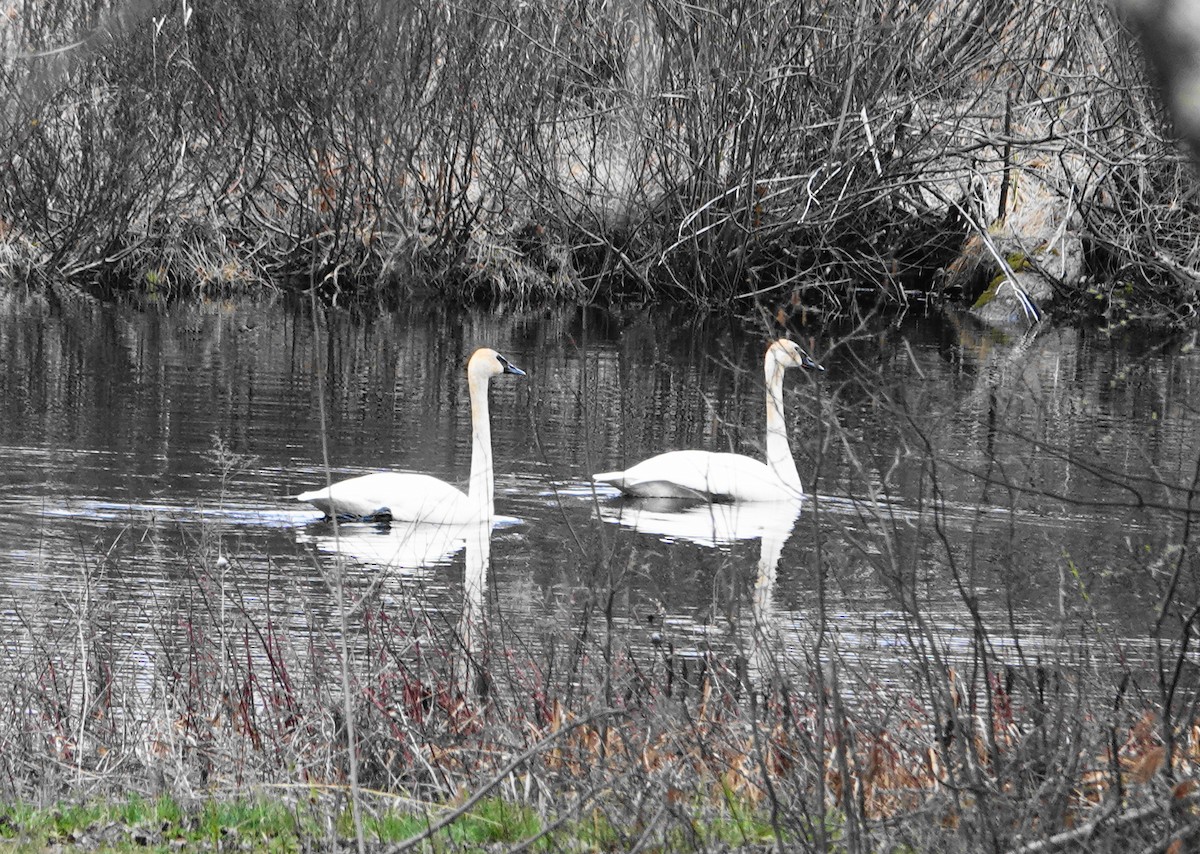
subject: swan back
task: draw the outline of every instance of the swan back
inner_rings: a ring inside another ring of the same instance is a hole
[[[623,471],[593,474],[593,480],[611,485],[628,495],[644,498],[661,498],[706,501],[775,501],[802,497],[802,491],[781,479],[777,472],[762,462],[744,455],[700,450],[681,450],[662,453]]]

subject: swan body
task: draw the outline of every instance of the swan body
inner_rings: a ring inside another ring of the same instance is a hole
[[[490,519],[494,516],[494,485],[492,464],[488,385],[492,377],[507,374],[524,376],[524,372],[491,348],[481,348],[473,354],[467,366],[472,428],[472,457],[468,493],[430,475],[394,472],[378,472],[344,480],[323,489],[309,491],[296,496],[297,500],[310,503],[330,517],[358,520],[389,518],[398,521],[410,521],[437,524],[459,524]]]
[[[628,495],[646,498],[683,498],[707,501],[783,501],[799,499],[804,495],[803,487],[790,451],[783,412],[783,376],[786,369],[799,367],[823,370],[803,349],[788,339],[778,339],[767,349],[764,366],[766,378],[766,463],[741,454],[688,450],[665,452],[622,471],[604,472],[593,475],[594,481],[611,485]]]
[[[455,523],[469,520],[472,507],[468,495],[452,485],[430,475],[398,472],[376,472],[336,482],[329,488],[306,492],[296,496],[299,501],[308,502],[327,515],[352,520],[368,520],[389,517],[395,520],[440,523]],[[467,511],[466,519],[460,518]]]
[[[627,495],[644,498],[688,499],[695,501],[733,500],[740,501],[777,501],[802,495],[802,487],[791,491],[773,468],[760,461],[741,454],[692,450],[681,450],[660,454],[623,471],[599,473],[593,476],[593,480],[614,486]]]

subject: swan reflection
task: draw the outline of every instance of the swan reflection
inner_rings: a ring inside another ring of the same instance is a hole
[[[488,518],[482,521],[458,525],[441,525],[425,523],[396,523],[381,525],[355,523],[338,525],[336,537],[333,532],[316,534],[308,531],[298,531],[297,541],[314,545],[318,550],[363,564],[393,569],[414,570],[447,564],[461,550],[465,549],[462,606],[457,625],[457,636],[449,642],[457,645],[453,659],[453,682],[464,695],[472,692],[483,699],[488,693],[487,669],[484,659],[486,651],[486,594],[490,556],[490,537],[497,518]]]
[[[693,500],[662,498],[624,499],[599,505],[600,519],[671,541],[686,540],[702,546],[712,547],[737,541],[762,537],[780,541],[780,548],[789,535],[802,510],[803,500],[771,502],[725,503],[697,502]]]
[[[458,637],[462,645],[462,656],[455,656],[454,683],[465,696],[473,694],[481,699],[486,698],[489,692],[488,668],[486,657],[487,624],[485,602],[485,594],[488,582],[487,577],[490,564],[490,544],[491,524],[479,524],[464,537],[466,546],[463,591],[463,604],[458,626]]]
[[[417,522],[393,522],[389,524],[347,523],[338,524],[336,532],[332,526],[321,526],[321,531],[302,530],[297,533],[297,542],[314,545],[319,551],[344,557],[363,564],[409,570],[415,570],[448,563],[452,557],[464,548],[469,536],[480,524],[445,525]]]
[[[778,527],[763,530],[751,604],[751,624],[748,630],[748,641],[745,653],[748,665],[750,684],[766,692],[771,684],[780,680],[780,657],[784,651],[779,624],[774,612],[773,595],[778,566],[784,546],[792,530],[790,525],[786,531]],[[793,525],[799,513],[792,520]]]
[[[782,551],[802,511],[803,501],[736,503],[727,504],[686,502],[675,499],[626,499],[599,505],[600,518],[606,521],[656,536],[668,542],[685,540],[710,548],[743,540],[760,538],[760,548],[751,603],[751,622],[746,628],[744,651],[750,684],[764,691],[778,678],[782,643],[773,605],[773,592]]]

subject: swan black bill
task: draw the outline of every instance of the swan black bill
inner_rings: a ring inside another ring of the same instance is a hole
[[[521,369],[512,364],[504,357],[498,354],[496,355],[503,368],[503,373],[513,374],[519,376],[526,376],[526,373]]]

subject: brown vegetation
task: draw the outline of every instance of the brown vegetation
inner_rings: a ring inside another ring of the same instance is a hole
[[[963,291],[973,301],[1004,264],[939,278],[966,239],[996,239],[1001,257],[1020,251],[1053,291],[1112,316],[1187,322],[1193,314],[1189,175],[1175,154],[1124,28],[1106,9],[1087,0],[1029,6],[960,0],[800,5],[759,0],[706,7],[674,2],[391,4],[367,0],[232,4],[133,2],[78,9],[56,1],[11,9],[0,26],[6,106],[0,119],[2,259],[9,279],[94,281],[156,293],[212,293],[319,283],[329,291],[425,288],[450,295],[591,300],[627,294],[713,303],[738,298],[839,309]],[[1062,268],[1060,243],[1079,259]],[[1012,229],[1013,221],[1042,223],[1036,230]]]

